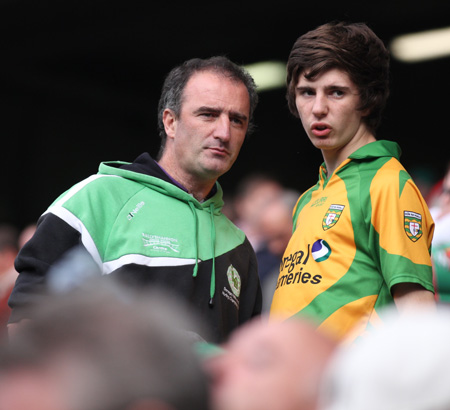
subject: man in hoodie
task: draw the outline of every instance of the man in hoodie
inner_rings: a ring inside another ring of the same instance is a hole
[[[40,218],[35,235],[17,256],[16,265],[19,276],[9,302],[12,309],[9,327],[12,331],[23,318],[22,309],[48,286],[47,271],[69,250],[79,245],[97,264],[103,275],[113,275],[139,287],[156,285],[170,288],[177,296],[188,300],[211,331],[210,341],[216,342],[224,340],[232,330],[261,311],[261,294],[255,254],[244,233],[235,227],[222,213],[222,189],[216,180],[230,169],[236,159],[252,121],[253,112],[257,103],[256,87],[252,78],[243,69],[224,57],[213,57],[207,60],[193,59],[173,69],[164,82],[158,109],[159,131],[162,139],[161,148],[156,161],[147,153],[140,155],[133,163],[119,162],[105,162],[100,164],[98,173],[77,184],[60,196]]]

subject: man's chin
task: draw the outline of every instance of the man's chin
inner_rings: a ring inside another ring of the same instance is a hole
[[[213,159],[204,164],[204,169],[206,174],[208,175],[212,178],[216,178],[216,179],[230,170],[233,164],[228,160],[221,160]]]

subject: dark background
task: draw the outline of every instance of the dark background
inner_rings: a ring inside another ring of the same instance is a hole
[[[156,129],[156,107],[163,78],[172,67],[189,58],[225,54],[240,65],[266,60],[286,60],[293,43],[299,35],[329,20],[364,21],[388,44],[395,35],[446,26],[450,19],[450,0],[311,1],[229,2],[170,2],[99,0],[0,0],[1,68],[1,117],[0,126],[2,141],[0,222],[11,222],[21,227],[35,220],[62,191],[96,171],[100,160],[119,160],[131,161],[144,150],[155,156],[159,145]],[[392,92],[378,137],[399,141],[403,150],[402,162],[413,175],[428,173],[433,181],[441,178],[449,158],[448,140],[449,136],[450,57],[423,63],[407,64],[392,60]],[[257,130],[245,144],[233,169],[219,180],[230,194],[241,178],[251,172],[261,170],[272,172],[286,185],[302,191],[315,183],[322,156],[308,141],[299,121],[289,114],[284,96],[285,89],[261,92],[256,115]]]

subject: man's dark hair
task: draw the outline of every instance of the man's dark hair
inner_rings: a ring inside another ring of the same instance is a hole
[[[206,59],[194,58],[187,61],[171,70],[167,76],[164,82],[158,106],[158,126],[161,139],[161,147],[157,158],[160,158],[164,149],[167,136],[164,128],[163,119],[163,113],[166,108],[171,109],[177,117],[179,117],[183,100],[183,92],[187,83],[192,76],[197,73],[207,71],[222,75],[234,81],[243,83],[246,87],[248,91],[250,103],[250,111],[249,124],[247,133],[252,132],[252,126],[253,114],[258,101],[258,97],[254,80],[244,68],[234,63],[224,56],[216,56]]]
[[[347,73],[352,81],[358,88],[360,96],[360,103],[359,110],[368,112],[364,119],[367,126],[374,132],[380,124],[381,116],[389,94],[389,53],[384,44],[365,23],[357,23],[333,22],[322,25],[298,38],[292,47],[287,66],[287,97],[289,109],[294,116],[299,117],[295,103],[296,89],[300,74],[309,80],[313,80],[330,69],[340,69]]]

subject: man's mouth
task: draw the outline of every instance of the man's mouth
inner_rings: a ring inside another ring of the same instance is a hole
[[[228,155],[228,151],[224,148],[218,147],[208,147],[208,149],[212,152],[217,155],[224,156]]]

